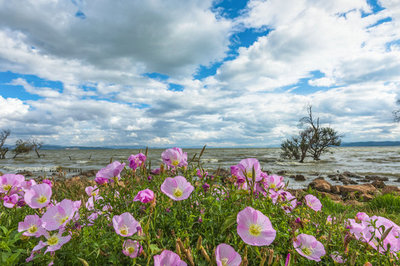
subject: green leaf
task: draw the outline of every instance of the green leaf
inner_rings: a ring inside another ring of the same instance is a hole
[[[160,252],[162,250],[155,244],[150,244],[150,248],[151,254],[156,254]]]
[[[231,227],[236,223],[236,219],[237,215],[235,212],[235,214],[231,214],[233,215],[227,217],[224,222],[221,228],[222,233],[223,232],[230,228]]]

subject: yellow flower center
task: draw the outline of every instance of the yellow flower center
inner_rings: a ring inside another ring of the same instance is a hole
[[[128,226],[124,226],[120,228],[120,233],[123,235],[127,235],[129,231],[127,227]]]
[[[180,198],[183,194],[183,191],[181,189],[177,188],[176,188],[173,194],[176,198]]]
[[[47,244],[51,246],[56,245],[59,241],[59,237],[58,239],[57,235],[55,235],[51,236],[47,241]]]
[[[176,167],[179,163],[179,161],[177,160],[173,160],[172,163],[172,165]]]
[[[97,191],[92,191],[91,194],[92,196],[96,196],[97,195]]]
[[[252,224],[251,226],[250,224],[249,231],[250,235],[255,236],[259,236],[261,234],[261,230],[262,230],[261,226],[257,224]]]
[[[39,203],[42,204],[46,202],[47,201],[47,197],[46,197],[42,195],[37,199],[38,204]]]
[[[270,188],[273,189],[277,186],[275,185],[277,184],[273,183],[271,185],[270,183]]]
[[[28,232],[33,234],[33,233],[37,232],[38,229],[36,225],[32,225],[28,230]]]
[[[135,252],[135,248],[131,246],[127,248],[128,253],[131,254]]]
[[[312,252],[308,247],[304,247],[303,249],[302,247],[302,251],[305,255],[309,256],[313,253]]]
[[[65,223],[68,219],[70,217],[67,216],[65,217],[60,220],[60,224],[61,224]]]
[[[222,258],[221,260],[222,266],[227,266],[228,264],[228,258]]]
[[[246,172],[246,175],[248,179],[252,179],[253,177],[253,176],[252,172]]]
[[[4,185],[3,188],[5,191],[9,191],[12,187],[11,185],[7,184],[8,185]]]

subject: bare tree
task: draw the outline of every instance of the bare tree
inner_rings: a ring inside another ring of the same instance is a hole
[[[295,136],[290,139],[292,140],[286,140],[282,143],[281,147],[282,151],[281,156],[285,158],[294,159],[299,160],[299,162],[304,162],[304,159],[308,156],[312,157],[315,160],[320,160],[320,156],[327,151],[330,146],[340,146],[342,136],[338,134],[338,132],[333,129],[329,127],[321,127],[320,125],[319,118],[314,119],[311,106],[307,106],[307,111],[308,115],[300,119],[300,122],[303,127],[306,126],[299,134],[299,136]]]
[[[400,122],[400,109],[393,111],[394,119],[395,122]],[[400,99],[398,99],[397,102],[398,105],[400,105]]]
[[[39,152],[39,151],[42,147],[43,146],[43,142],[41,142],[36,139],[32,139],[31,138],[30,143],[32,146],[32,148],[35,152],[38,158],[42,157],[41,156]]]
[[[8,136],[10,135],[11,131],[9,130],[2,130],[0,133],[0,159],[5,159],[5,157],[6,153],[10,150],[6,147],[4,147],[5,142]]]
[[[20,139],[16,141],[16,145],[13,151],[14,152],[14,156],[13,159],[17,157],[20,154],[29,153],[33,148],[33,147],[30,141],[25,141],[21,139]]]

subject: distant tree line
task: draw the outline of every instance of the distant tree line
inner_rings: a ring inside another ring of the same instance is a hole
[[[312,107],[308,105],[307,110],[308,116],[301,118],[300,121],[301,125],[306,127],[297,135],[285,140],[281,145],[282,152],[281,157],[289,159],[294,159],[304,163],[305,157],[310,157],[314,160],[320,160],[320,156],[328,151],[328,148],[332,146],[340,146],[342,136],[337,131],[330,127],[323,127],[320,125],[319,118],[314,118],[312,111]]]
[[[18,155],[23,154],[27,154],[31,152],[31,151],[35,151],[36,154],[39,159],[42,155],[39,152],[43,145],[43,142],[41,142],[33,138],[27,140],[19,139],[16,141],[14,149],[11,150],[14,154],[13,158],[16,158]],[[5,143],[6,139],[10,136],[11,132],[11,131],[7,129],[8,130],[2,130],[0,133],[0,159],[5,159],[6,155],[10,148],[6,147],[5,148]]]

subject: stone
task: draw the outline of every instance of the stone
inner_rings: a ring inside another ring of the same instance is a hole
[[[347,195],[349,193],[353,192],[357,192],[362,195],[363,194],[369,194],[373,195],[378,190],[371,184],[363,184],[361,185],[351,185],[339,186],[340,193],[343,195]]]
[[[304,175],[302,175],[298,174],[300,175],[296,175],[294,179],[296,180],[294,181],[306,181],[306,177],[305,179]]]
[[[366,194],[362,194],[358,199],[363,202],[371,201],[374,197],[373,195]]]
[[[277,172],[278,173],[276,174],[281,176],[286,174],[288,172],[285,170],[281,170]]]
[[[395,193],[400,194],[400,188],[396,186],[387,186],[389,185],[385,186],[382,190],[382,194],[384,194]]]
[[[346,171],[342,173],[344,174],[342,175],[352,178],[361,178],[361,176],[357,175],[357,174]]]
[[[365,179],[373,181],[373,180],[388,181],[389,181],[388,177],[382,177],[374,175],[369,175],[365,176]]]
[[[400,182],[400,178],[399,177],[396,181],[396,182]],[[1,176],[1,171],[0,174]]]
[[[383,188],[385,187],[385,183],[383,181],[379,180],[376,180],[371,183],[375,188]]]
[[[331,188],[331,192],[335,194],[340,194],[340,186],[332,186]]]
[[[33,175],[33,173],[29,171],[21,171],[16,174],[21,175],[22,175],[26,177],[32,177]]]
[[[314,179],[309,185],[309,187],[318,191],[325,192],[331,192],[332,185],[328,182],[322,178],[316,178],[318,179]]]
[[[334,202],[342,201],[342,198],[338,195],[330,193],[324,192],[320,192],[321,194],[322,195],[326,197],[332,199],[330,200],[336,201]]]

